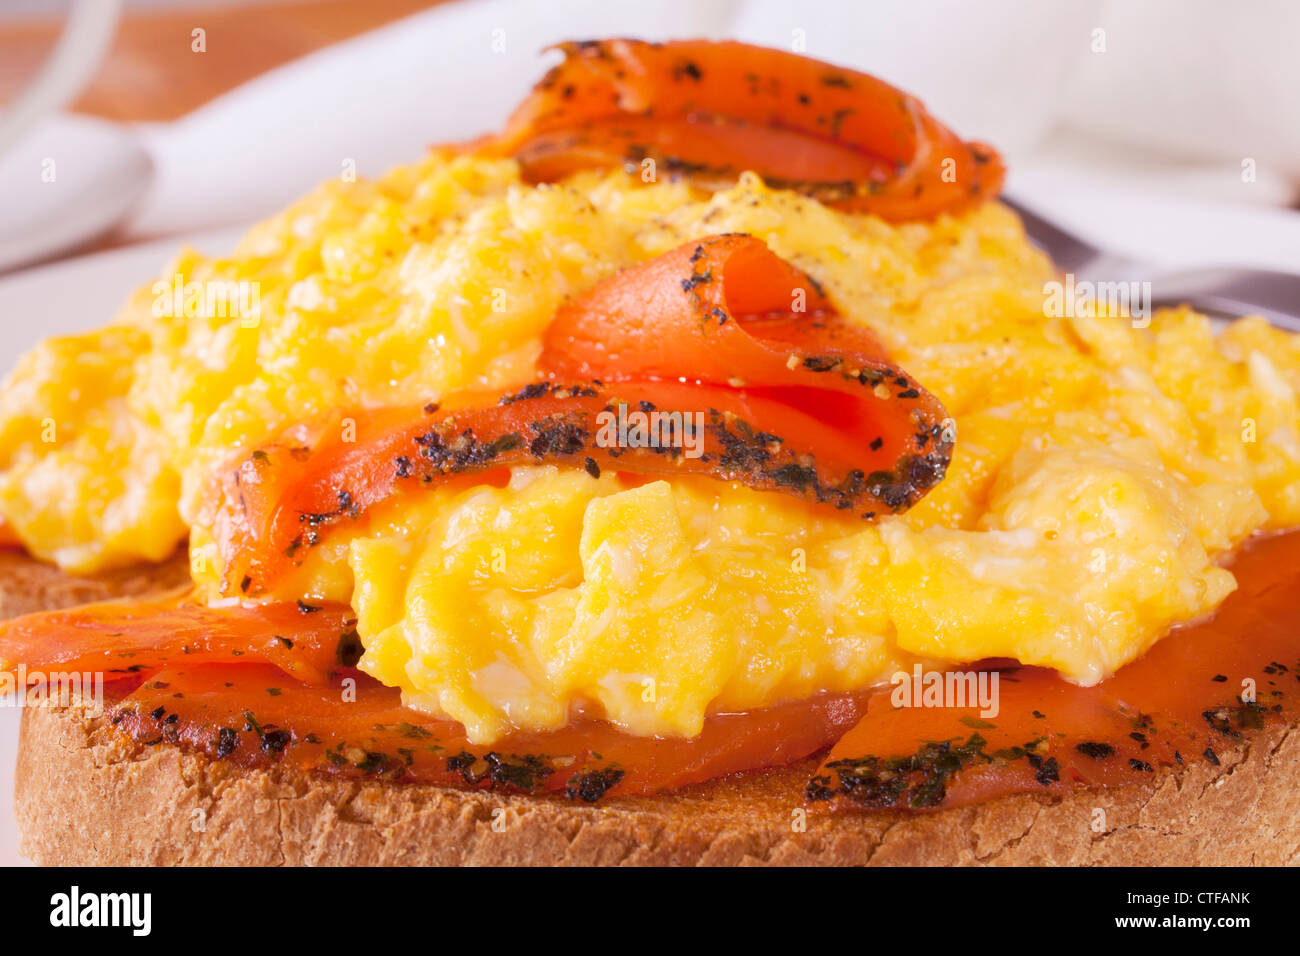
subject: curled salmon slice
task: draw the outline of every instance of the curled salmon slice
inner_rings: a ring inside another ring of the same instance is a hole
[[[553,462],[599,474],[606,469],[642,475],[700,475],[794,496],[868,520],[908,508],[943,478],[953,447],[940,402],[889,360],[873,335],[836,314],[815,284],[751,236],[727,235],[698,240],[612,278],[559,310],[545,337],[539,379],[505,395],[460,392],[437,404],[372,410],[356,409],[292,428],[277,440],[242,456],[217,477],[209,516],[224,563],[223,592],[234,597],[261,594],[333,531],[395,494],[476,475],[498,481],[509,467]]]
[[[694,40],[659,43],[613,39],[560,44],[565,60],[546,74],[509,120],[501,135],[474,145],[485,154],[516,157],[530,182],[552,182],[582,169],[625,167],[643,177],[682,177],[709,189],[730,185],[745,170],[757,171],[770,185],[797,190],[846,211],[872,213],[896,222],[960,212],[998,194],[1006,171],[999,155],[986,144],[964,141],[930,115],[920,101],[875,77],[791,53],[741,43]]]

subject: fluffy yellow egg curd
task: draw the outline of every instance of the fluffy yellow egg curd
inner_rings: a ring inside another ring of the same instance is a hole
[[[947,478],[909,513],[869,523],[784,496],[702,479],[638,481],[550,467],[515,469],[507,487],[462,484],[397,497],[330,535],[272,598],[350,601],[357,614],[365,671],[402,690],[407,704],[462,721],[480,743],[510,730],[561,727],[580,708],[643,734],[695,735],[707,715],[877,684],[899,669],[1010,656],[1092,684],[1140,654],[1175,625],[1211,613],[1235,585],[1221,561],[1253,531],[1300,526],[1300,339],[1248,318],[1219,331],[1191,311],[1158,311],[1142,329],[1125,316],[1049,314],[1044,284],[1058,278],[1006,208],[990,203],[962,217],[898,225],[833,210],[749,176],[719,194],[589,172],[552,187],[522,184],[515,163],[436,154],[375,182],[333,183],[252,231],[227,260],[185,252],[105,330],[47,341],[21,359],[0,393],[0,513],[32,553],[74,572],[161,560],[189,536],[194,577],[212,598],[219,570],[210,530],[198,522],[202,492],[214,468],[293,423],[337,407],[427,401],[466,386],[508,387],[530,376],[542,332],[560,302],[618,271],[709,233],[750,232],[820,283],[839,312],[876,330],[899,364],[941,399],[956,422],[956,452]]]

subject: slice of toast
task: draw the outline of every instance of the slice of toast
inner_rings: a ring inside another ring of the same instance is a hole
[[[30,557],[15,548],[0,548],[0,619],[98,601],[137,596],[172,589],[190,580],[187,554],[182,548],[165,563],[129,568],[93,575],[71,575]]]
[[[785,768],[748,772],[654,797],[612,798],[592,806],[557,797],[536,797],[284,771],[245,771],[166,744],[136,745],[107,722],[74,708],[34,709],[24,712],[14,798],[24,854],[39,864],[116,865],[452,865],[652,864],[755,865],[1275,865],[1300,863],[1300,736],[1293,725],[1269,728],[1238,749],[1222,752],[1219,768],[1202,762],[1125,787],[1076,791],[1062,799],[1030,794],[940,811],[830,814],[804,807],[803,788],[817,760]],[[169,588],[183,580],[184,562],[110,576],[73,579],[14,554],[0,563],[0,607],[5,614]]]

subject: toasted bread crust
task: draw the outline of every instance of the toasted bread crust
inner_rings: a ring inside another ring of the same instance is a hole
[[[117,865],[974,865],[1276,865],[1300,862],[1300,732],[1289,726],[1266,731],[1216,769],[1200,761],[1179,775],[1166,774],[1146,785],[1078,792],[1060,800],[1028,795],[931,813],[808,814],[799,828],[802,787],[813,764],[737,776],[657,797],[613,799],[593,807],[564,800],[278,771],[245,771],[166,745],[138,747],[105,722],[70,710],[32,709],[24,714],[15,794],[24,854],[40,864]]]
[[[247,771],[167,745],[136,745],[101,718],[68,708],[27,710],[23,716],[15,798],[24,854],[39,864],[132,865],[1279,865],[1300,863],[1300,735],[1295,726],[1273,726],[1236,751],[1224,752],[1218,768],[1203,762],[1123,788],[1078,791],[1061,799],[1031,794],[935,812],[805,813],[802,790],[815,761],[787,768],[746,773],[656,797],[610,799],[593,806],[565,800],[274,770]],[[13,563],[0,566],[0,607],[7,609],[89,593],[110,598],[116,583],[57,585],[48,569],[26,572]],[[175,567],[123,577],[131,586],[175,584]],[[16,598],[7,592],[26,581],[26,594]]]
[[[0,619],[41,611],[124,597],[131,597],[173,588],[191,580],[186,552],[182,549],[165,563],[130,568],[93,575],[71,575],[29,557],[24,552],[11,548],[0,548]]]

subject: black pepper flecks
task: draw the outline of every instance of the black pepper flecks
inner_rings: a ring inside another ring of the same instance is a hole
[[[589,803],[597,802],[623,779],[625,772],[621,769],[614,767],[608,767],[597,770],[589,770],[575,774],[566,782],[565,793],[570,800],[579,800]]]
[[[215,753],[217,758],[223,758],[227,757],[234,752],[238,745],[238,734],[235,729],[227,727],[219,728]]]
[[[340,635],[336,650],[336,662],[343,667],[355,667],[364,652],[364,648],[355,627],[351,627]]]
[[[926,742],[912,755],[884,759],[876,756],[837,760],[826,766],[835,776],[835,781],[824,775],[815,776],[806,787],[806,796],[813,801],[827,800],[840,795],[857,805],[878,808],[902,806],[919,809],[937,806],[946,798],[948,782],[957,771],[976,762],[992,762],[993,758],[985,753],[987,741],[976,731],[965,741]]]
[[[263,731],[259,736],[261,750],[265,753],[272,754],[281,754],[292,739],[288,731],[281,729]]]
[[[1084,755],[1094,759],[1102,759],[1112,756],[1115,751],[1112,745],[1102,742],[1082,742],[1075,746],[1076,750]]]
[[[503,754],[493,751],[479,757],[463,749],[459,754],[447,758],[445,766],[448,771],[458,773],[466,784],[476,786],[486,783],[489,788],[503,787],[526,793],[536,793],[548,777],[555,771],[546,759],[537,755],[525,755]]]

